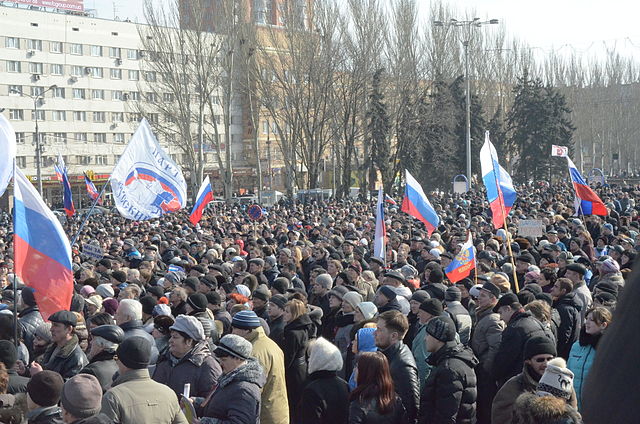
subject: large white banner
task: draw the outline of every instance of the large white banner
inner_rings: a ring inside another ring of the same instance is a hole
[[[16,155],[16,138],[15,133],[10,123],[4,116],[0,114],[0,192],[0,196],[2,196],[8,185],[13,175],[14,166],[14,162]]]
[[[137,220],[145,220],[158,217],[164,214],[176,211],[184,207],[186,203],[186,184],[180,167],[162,150],[147,121],[143,119],[115,167],[111,177],[111,185],[116,206],[121,214],[128,219]]]

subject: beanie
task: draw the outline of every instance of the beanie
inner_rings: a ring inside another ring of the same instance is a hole
[[[439,268],[436,268],[432,270],[431,271],[428,278],[428,282],[431,283],[441,283],[444,279],[444,275],[443,271]]]
[[[573,380],[574,376],[573,372],[566,368],[566,363],[564,359],[558,356],[547,363],[547,367],[537,386],[537,395],[544,396],[550,395],[568,400],[571,398],[573,391]]]
[[[461,292],[459,288],[455,286],[452,286],[447,288],[445,292],[445,302],[461,301]]]
[[[259,299],[265,302],[268,302],[270,297],[271,297],[271,294],[268,288],[265,284],[261,284],[254,290],[253,295],[252,295],[254,299]]]
[[[201,293],[195,293],[190,295],[187,299],[187,304],[191,306],[194,310],[199,311],[206,310],[208,302],[206,296]]]
[[[279,294],[282,294],[286,293],[286,292],[289,287],[289,280],[283,277],[278,277],[273,281],[272,285],[272,289],[276,290]]]
[[[366,321],[367,320],[374,318],[378,315],[378,310],[376,306],[373,302],[367,302],[361,302],[358,306],[358,308],[362,314]]]
[[[410,300],[412,301],[416,301],[420,303],[424,302],[425,300],[430,299],[430,297],[429,293],[424,290],[416,290],[412,295]]]
[[[420,305],[419,309],[420,309],[434,316],[440,316],[443,312],[443,307],[441,301],[437,299],[427,299]]]
[[[542,354],[547,354],[551,355],[555,357],[557,354],[556,346],[548,337],[544,336],[531,337],[525,344],[524,351],[524,359],[527,360],[531,359],[534,356]]]
[[[118,301],[114,298],[108,298],[103,301],[103,310],[113,316],[117,310],[118,308]]]
[[[277,295],[271,296],[269,300],[269,302],[273,303],[275,305],[279,308],[283,310],[285,309],[285,306],[287,302],[287,298],[284,295],[278,294]]]
[[[391,300],[395,299],[397,295],[395,291],[389,286],[385,285],[384,285],[380,287],[379,292],[381,294],[391,301]]]
[[[426,329],[427,334],[442,342],[447,342],[455,340],[456,332],[455,325],[453,321],[448,317],[444,316],[438,316],[428,321]]]
[[[0,361],[4,364],[7,369],[11,369],[15,364],[17,360],[17,352],[16,348],[14,344],[6,340],[0,340]]]
[[[347,302],[354,310],[363,300],[362,296],[358,293],[353,291],[350,291],[344,295],[343,298],[343,302]]]
[[[116,352],[118,356],[119,361],[128,368],[133,369],[145,369],[149,364],[151,356],[151,343],[145,338],[138,336],[134,336],[125,339],[118,347]]]
[[[251,330],[260,327],[261,323],[256,313],[253,311],[246,310],[237,312],[233,317],[232,322],[232,326],[240,329],[244,329]]]
[[[207,299],[207,302],[213,305],[219,306],[221,303],[221,298],[220,294],[215,291],[211,291],[205,295]]]
[[[99,413],[101,409],[102,389],[98,380],[95,376],[88,374],[77,374],[65,383],[62,389],[61,402],[64,409],[76,418],[87,418],[95,415]]]
[[[317,371],[340,371],[343,366],[342,356],[339,349],[325,338],[321,337],[312,342],[309,348],[309,358],[308,373],[311,374]]]
[[[34,295],[34,289],[30,287],[24,287],[21,292],[22,299],[25,305],[33,307],[34,306],[36,306],[36,303]]]
[[[27,384],[27,393],[34,403],[42,407],[47,407],[56,405],[59,401],[64,381],[60,374],[53,371],[45,370],[34,375]]]
[[[148,315],[152,315],[153,310],[155,306],[157,303],[155,299],[151,296],[145,296],[141,298],[140,297],[140,302],[142,305],[142,312]]]

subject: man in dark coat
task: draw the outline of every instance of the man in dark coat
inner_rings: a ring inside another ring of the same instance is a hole
[[[28,384],[27,391],[28,397],[26,418],[29,424],[63,424],[62,411],[57,405],[60,399],[64,381],[60,374],[56,372],[47,370],[41,371],[32,374],[33,376]]]
[[[580,331],[581,325],[580,311],[582,307],[581,302],[576,298],[576,294],[572,291],[573,285],[570,279],[564,278],[559,278],[555,283],[550,294],[554,297],[553,308],[558,311],[560,318],[560,324],[557,331],[557,346],[558,356],[568,359],[571,348],[574,342],[578,339]]]
[[[479,364],[471,349],[455,342],[456,330],[454,322],[448,316],[440,316],[432,319],[427,323],[426,330],[427,334],[426,341],[427,349],[431,354],[427,361],[432,367],[431,371],[425,383],[421,399],[419,424],[459,423],[471,424],[475,421],[477,391],[476,386],[476,376],[474,368]]]
[[[13,395],[20,393],[27,393],[27,383],[29,382],[29,378],[18,375],[14,368],[17,361],[17,350],[14,344],[6,340],[0,340],[0,361],[5,365],[9,379],[6,393]]]
[[[378,317],[375,335],[375,343],[379,350],[387,357],[396,392],[401,399],[407,414],[407,423],[412,424],[416,421],[419,401],[419,385],[415,360],[410,350],[402,341],[408,329],[408,321],[405,315],[398,311],[393,310],[382,313]]]
[[[33,294],[34,292],[33,288],[29,287],[24,287],[21,292],[21,310],[18,316],[18,320],[23,330],[23,334],[24,342],[31,356],[33,353],[33,341],[37,327],[44,322],[41,315]]]
[[[102,325],[92,329],[91,332],[92,337],[91,346],[89,353],[89,365],[83,368],[80,373],[93,375],[98,379],[103,393],[110,387],[113,380],[113,377],[118,370],[117,362],[114,358],[117,347],[124,340],[124,331],[119,327],[115,325]]]
[[[374,303],[377,307],[380,314],[387,311],[401,311],[401,306],[397,299],[397,294],[392,287],[386,285],[382,285],[378,290],[374,299]]]
[[[507,325],[502,334],[500,346],[495,356],[492,369],[494,377],[500,387],[510,378],[520,373],[522,366],[522,361],[525,343],[531,338],[537,336],[545,336],[553,341],[553,336],[550,330],[541,323],[528,312],[525,312],[516,295],[512,293],[505,293],[498,301],[493,310],[501,315],[499,316]]]
[[[275,295],[270,298],[267,308],[267,311],[269,315],[270,323],[269,325],[270,329],[269,337],[282,349],[284,345],[284,330],[285,324],[284,319],[285,307],[287,300],[285,296],[281,295]]]

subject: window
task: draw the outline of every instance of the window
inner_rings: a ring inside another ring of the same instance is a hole
[[[25,144],[26,137],[24,132],[17,132],[15,133],[16,137],[16,143],[19,144]]]
[[[20,168],[26,168],[26,157],[24,156],[17,156],[16,159],[16,165]]]
[[[266,12],[266,2],[263,0],[255,0],[253,6],[255,23],[260,24],[265,24],[267,19]]]
[[[42,51],[42,40],[31,39],[29,40],[28,41],[28,50]]]
[[[70,54],[75,55],[82,55],[83,53],[83,46],[82,44],[72,43],[70,46]]]
[[[44,87],[41,87],[33,86],[30,88],[31,94],[31,96],[37,97],[39,96],[43,96],[44,94]]]
[[[112,112],[112,122],[124,122],[124,113],[122,112]]]
[[[56,132],[58,133],[53,133],[53,141],[54,143],[65,144],[67,143],[67,133],[61,132]]]
[[[76,99],[86,99],[85,89],[79,88],[73,88],[73,98]]]
[[[64,65],[62,64],[50,64],[50,71],[51,75],[63,75],[64,69]]]
[[[36,120],[45,121],[45,111],[43,110],[38,110],[36,111],[32,111],[32,120]]]
[[[129,122],[139,122],[141,119],[141,114],[139,113],[129,113],[128,116]]]
[[[52,117],[53,121],[66,121],[66,111],[62,110],[54,110],[52,113]]]
[[[93,90],[92,91],[92,99],[95,100],[104,100],[105,98],[105,94],[104,90],[100,89],[95,89]]]
[[[8,72],[19,73],[21,72],[21,62],[19,61],[7,61],[7,70]]]
[[[72,66],[71,71],[71,75],[77,77],[79,77],[83,75],[83,67],[81,66],[79,66],[75,65],[77,66]]]
[[[43,63],[32,62],[30,63],[29,64],[29,72],[33,74],[42,74],[43,72]]]
[[[5,47],[8,48],[19,49],[20,47],[20,39],[16,37],[6,37],[5,40]]]
[[[106,143],[106,133],[94,133],[94,142],[99,143]]]
[[[112,91],[112,100],[124,100],[124,95],[123,91],[119,90],[114,90],[116,91]]]
[[[97,122],[101,123],[106,122],[106,112],[93,112],[93,122]]]
[[[129,99],[135,101],[141,100],[140,99],[140,93],[136,91],[133,91],[129,93]]]
[[[10,109],[9,114],[10,121],[11,120],[23,120],[24,118],[24,114],[23,110],[19,109]]]
[[[148,71],[146,72],[145,73],[145,80],[149,82],[155,82],[157,78],[156,76],[156,72],[152,71]]]
[[[168,113],[165,113],[164,116],[164,121],[168,123],[175,123],[175,117],[172,115]]]
[[[19,96],[22,91],[22,86],[20,85],[9,85],[8,92],[9,95],[18,96]]]
[[[87,115],[86,111],[73,111],[74,121],[85,122],[87,121]]]
[[[76,155],[76,163],[80,165],[89,165],[91,162],[91,156],[88,156]]]
[[[76,141],[87,142],[88,138],[87,137],[87,133],[75,133],[74,136],[74,138]]]
[[[152,92],[147,92],[146,94],[146,98],[147,102],[149,102],[153,103],[157,102],[157,97],[156,93]]]
[[[114,133],[113,136],[113,142],[116,143],[124,143],[125,141],[125,134],[123,133]]]
[[[131,60],[138,60],[139,58],[139,54],[138,50],[130,49],[129,49],[127,53],[127,58]]]
[[[44,143],[46,142],[47,134],[45,133],[39,132],[37,138],[36,135],[36,133],[32,133],[32,140],[36,140],[36,138],[39,140],[40,143]],[[37,160],[34,160],[34,163],[37,163]]]
[[[172,93],[163,93],[163,101],[169,103],[173,102],[174,101],[174,97]]]
[[[91,45],[91,56],[100,57],[102,56],[102,51],[103,53],[102,46]]]
[[[120,69],[116,69],[112,68],[111,70],[110,68],[110,78],[112,79],[121,80],[122,78],[122,70]]]
[[[267,121],[263,121],[262,124],[262,134],[268,134],[269,130],[269,122]]]
[[[103,68],[99,67],[91,67],[91,75],[95,78],[103,78]]]
[[[95,164],[98,165],[107,165],[108,163],[107,156],[105,155],[97,155],[95,158]]]
[[[114,58],[121,58],[121,48],[115,47],[110,47],[109,50],[109,57]]]
[[[63,44],[62,42],[54,41],[50,41],[50,52],[53,53],[63,53]]]
[[[159,121],[159,114],[157,113],[148,113],[146,117],[150,123],[157,124]]]
[[[66,92],[65,88],[61,87],[57,87],[52,90],[53,96],[55,98],[57,98],[64,99],[65,97]]]
[[[128,79],[134,81],[140,80],[139,79],[139,71],[137,70],[129,70],[128,73]]]

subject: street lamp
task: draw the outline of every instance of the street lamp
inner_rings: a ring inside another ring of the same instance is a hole
[[[19,94],[22,96],[28,97],[32,99],[34,103],[35,129],[36,160],[36,165],[38,185],[38,190],[41,196],[42,196],[43,191],[41,173],[41,165],[42,147],[39,136],[38,117],[38,101],[44,98],[44,94],[52,90],[57,88],[57,84],[53,84],[43,91],[37,95],[30,95],[25,93],[19,89],[11,89],[10,92],[12,93]]]
[[[487,24],[497,24],[499,23],[498,19],[492,19],[485,21],[481,21],[480,18],[475,18],[471,20],[464,20],[460,21],[453,18],[447,23],[440,21],[433,21],[434,26],[445,27],[460,27],[464,28],[464,38],[462,42],[464,48],[465,66],[465,73],[466,91],[465,95],[466,107],[466,171],[469,190],[471,187],[471,145],[470,100],[470,82],[469,73],[468,52],[468,48],[471,36],[471,30],[475,27],[480,27]]]

